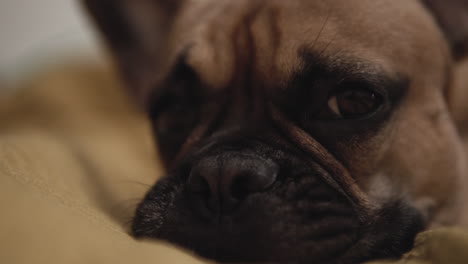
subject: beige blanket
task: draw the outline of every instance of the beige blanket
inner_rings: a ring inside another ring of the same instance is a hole
[[[128,235],[128,226],[136,204],[161,173],[151,138],[150,129],[142,114],[130,103],[112,74],[97,67],[83,64],[71,67],[63,67],[46,74],[41,74],[14,92],[0,94],[0,264],[56,263],[203,263],[187,253],[160,242],[137,242]],[[399,263],[468,263],[468,233],[454,228],[423,233],[418,239],[415,249]]]

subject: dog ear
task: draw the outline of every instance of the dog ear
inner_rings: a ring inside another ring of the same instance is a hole
[[[454,58],[458,60],[468,54],[468,0],[422,0],[428,8],[435,16],[438,23],[445,34],[452,48]]]
[[[182,0],[83,0],[85,6],[101,32],[116,61],[131,92],[142,102],[151,88],[155,83],[161,73],[161,68],[167,59],[164,55],[167,49],[167,41],[170,30],[177,12],[180,7]]]

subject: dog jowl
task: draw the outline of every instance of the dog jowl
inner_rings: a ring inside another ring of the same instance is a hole
[[[86,0],[86,4],[112,50],[133,95],[146,108],[154,129],[155,138],[168,174],[156,183],[138,207],[133,222],[133,233],[136,237],[163,239],[211,259],[223,262],[323,263],[356,263],[370,259],[398,257],[411,248],[415,235],[420,231],[434,226],[459,224],[466,220],[461,207],[466,184],[464,158],[460,145],[461,140],[450,115],[451,76],[454,68],[464,55],[468,41],[468,2],[464,0],[335,0],[329,1],[307,0]]]

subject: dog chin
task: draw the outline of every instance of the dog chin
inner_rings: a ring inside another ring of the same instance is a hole
[[[402,201],[389,202],[374,212],[359,212],[340,192],[335,190],[312,172],[300,175],[279,179],[269,191],[249,196],[239,207],[227,212],[208,208],[200,211],[200,200],[195,198],[186,187],[186,177],[181,172],[168,176],[156,184],[137,209],[132,228],[135,237],[160,239],[173,243],[204,257],[222,262],[303,263],[353,263],[380,258],[397,258],[410,249],[417,233],[423,229],[423,223],[421,215],[417,210]]]

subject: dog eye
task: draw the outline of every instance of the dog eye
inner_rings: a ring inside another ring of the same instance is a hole
[[[181,147],[187,139],[199,120],[201,108],[203,104],[201,84],[194,70],[184,63],[182,58],[160,88],[161,91],[150,106],[149,113],[152,121],[153,129],[155,130],[160,151],[164,160],[169,161],[173,159],[180,150]]]
[[[383,102],[382,97],[378,94],[367,89],[357,89],[353,89],[347,89],[339,91],[329,98],[328,103],[328,107],[334,114],[340,118],[348,119],[353,118],[357,118],[374,112],[379,109]]]
[[[197,114],[197,107],[180,103],[174,103],[165,109],[165,112],[163,113],[156,119],[158,131],[162,134],[174,134],[186,131],[191,127],[196,120]]]

